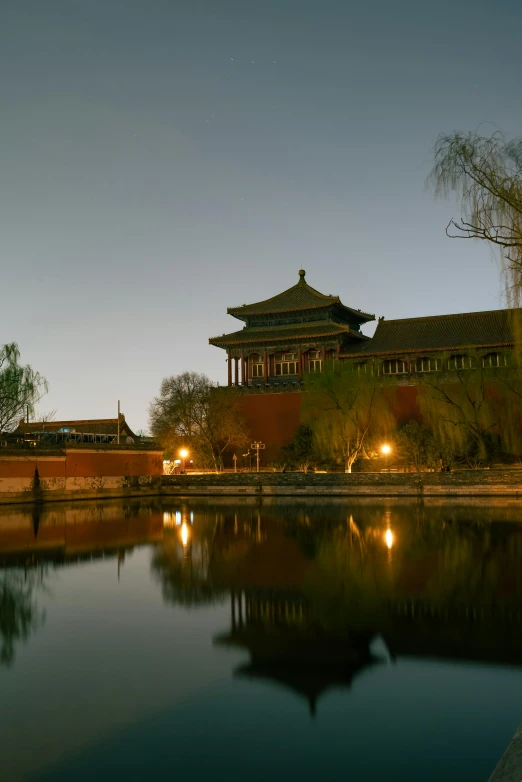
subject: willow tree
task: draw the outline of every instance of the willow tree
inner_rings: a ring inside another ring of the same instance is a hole
[[[448,135],[440,135],[436,143],[434,164],[428,180],[438,194],[447,195],[454,192],[461,201],[461,217],[450,219],[445,232],[452,238],[479,239],[499,249],[507,277],[509,300],[512,304],[518,303],[522,284],[522,140],[507,142],[500,133],[495,133],[490,137],[481,136],[473,132],[466,134],[455,132]]]
[[[455,366],[448,374],[430,373],[422,375],[419,398],[420,407],[424,418],[449,452],[483,462],[490,458],[492,450],[492,433],[498,430],[500,421],[498,408],[491,395],[489,386],[496,370],[489,371],[483,367],[481,362],[475,367],[471,357],[463,356],[455,358]]]
[[[391,418],[383,392],[382,383],[378,384],[376,376],[371,372],[359,372],[350,365],[341,364],[320,375],[310,375],[306,382],[307,392],[304,403],[304,412],[305,420],[312,428],[317,451],[323,455],[343,463],[345,472],[350,473],[357,459],[370,456],[372,436],[376,434],[384,436],[390,427]],[[370,370],[370,364],[366,368]]]
[[[0,432],[7,432],[12,430],[24,415],[32,415],[36,404],[47,391],[47,381],[29,366],[20,364],[20,353],[16,342],[0,346]]]
[[[233,388],[221,388],[216,385],[204,374],[186,372],[179,375],[165,378],[162,382],[159,396],[154,399],[149,408],[150,428],[152,433],[172,455],[179,446],[189,446],[203,464],[211,466],[217,471],[223,468],[223,454],[228,449],[244,446],[248,441],[248,431],[242,411],[238,392]]]

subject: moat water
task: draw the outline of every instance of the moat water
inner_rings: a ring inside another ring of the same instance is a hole
[[[489,504],[369,500],[216,500],[79,503],[0,507],[0,779],[63,780],[185,778],[192,780],[346,780],[419,782],[487,780],[522,718],[522,507],[513,502]]]

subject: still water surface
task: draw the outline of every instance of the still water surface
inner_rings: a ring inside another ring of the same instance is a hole
[[[80,780],[161,778],[185,775],[192,780],[328,780],[486,781],[522,718],[522,510],[514,503],[490,505],[340,500],[217,500],[82,503],[0,508],[0,779]]]

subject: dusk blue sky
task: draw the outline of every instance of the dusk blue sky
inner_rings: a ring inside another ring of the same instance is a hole
[[[445,225],[460,212],[455,201],[436,200],[423,184],[431,165],[433,144],[440,132],[501,129],[507,137],[519,136],[522,125],[521,74],[522,5],[519,0],[377,0],[355,3],[345,0],[3,0],[0,11],[1,309],[0,342],[18,341],[23,358],[46,376],[51,388],[40,409],[57,409],[57,418],[114,417],[118,398],[132,428],[146,427],[148,405],[164,376],[192,369],[226,383],[225,352],[208,345],[208,338],[242,326],[226,314],[226,307],[261,300],[296,283],[300,266],[307,270],[307,281],[324,293],[338,294],[346,305],[391,318],[498,308],[504,304],[497,263],[485,245],[445,238]]]

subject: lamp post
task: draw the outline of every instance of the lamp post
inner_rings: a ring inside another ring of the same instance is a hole
[[[259,463],[260,453],[259,455],[260,450],[265,449],[266,445],[262,442],[260,441],[256,441],[252,443],[251,442],[250,448],[256,452],[257,462],[257,472],[259,473]]]
[[[180,450],[180,454],[182,461],[182,473],[185,474],[185,461],[188,455],[188,451],[186,449],[182,449]]]
[[[391,452],[391,446],[387,444],[383,444],[381,447],[381,451],[385,458],[385,471],[388,471],[388,457]]]

